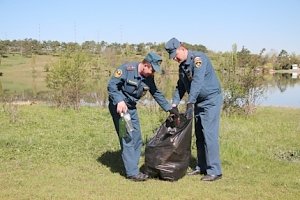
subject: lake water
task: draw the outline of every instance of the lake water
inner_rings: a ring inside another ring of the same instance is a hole
[[[272,106],[289,107],[293,107],[300,108],[300,74],[294,74],[275,74],[272,79],[268,83],[267,90],[265,96],[265,98],[261,99],[259,105],[266,106]]]
[[[296,74],[282,73],[283,74],[277,73],[279,74],[268,75],[265,79],[265,83],[266,91],[263,97],[256,102],[258,106],[270,106],[291,107],[300,108],[300,73]],[[169,76],[165,78],[172,80],[172,83],[168,85],[162,84],[165,85],[161,89],[165,94],[169,94],[166,97],[170,100],[176,83],[177,77],[173,76]],[[93,106],[105,105],[105,102],[101,99],[96,98],[97,102],[95,104],[95,98],[90,98],[93,100],[89,101],[88,99],[84,98],[83,105],[95,105]],[[25,101],[32,96],[33,93],[29,91],[23,93],[20,97],[26,97],[21,100]],[[44,96],[38,95],[37,99],[42,100],[47,100],[47,98],[42,98]],[[95,92],[93,94],[99,95],[99,97],[103,96],[107,96],[100,93],[99,94]],[[6,89],[3,83],[3,89]],[[98,100],[101,101],[99,104]],[[95,91],[100,91],[96,89]],[[87,101],[91,103],[87,103]],[[28,94],[29,95],[23,95]]]
[[[258,106],[268,106],[289,107],[300,108],[300,74],[284,73],[276,73],[276,74],[264,76],[265,81],[264,85],[265,85],[266,90],[263,97],[262,97],[256,102]],[[166,94],[167,89],[174,88],[175,82],[173,82],[170,87],[166,87],[161,90]],[[147,100],[143,100],[144,104],[146,105],[150,103],[156,104],[154,100],[150,101],[146,99]],[[177,80],[177,76],[169,76],[165,78],[170,78],[173,80]],[[167,99],[171,99],[171,95],[169,95]]]

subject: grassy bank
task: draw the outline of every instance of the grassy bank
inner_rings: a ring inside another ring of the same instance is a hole
[[[27,58],[17,54],[4,59],[3,59],[0,66],[0,70],[3,74],[0,80],[2,82],[3,90],[7,90],[10,93],[22,93],[20,92],[35,90],[35,92],[38,92],[47,90],[45,81],[46,73],[44,68],[52,62],[58,58],[50,56],[43,56],[35,55],[30,58]]]
[[[249,118],[234,117],[222,118],[221,123],[221,155],[224,178],[219,181],[212,183],[200,182],[200,176],[192,177],[184,177],[176,182],[169,182],[157,180],[151,180],[141,183],[137,183],[126,180],[123,176],[122,164],[119,155],[119,145],[108,110],[104,108],[83,108],[78,112],[71,110],[59,110],[41,105],[11,107],[7,106],[0,108],[0,199],[160,199],[298,199],[300,194],[300,110],[283,108],[259,108],[256,114]],[[167,115],[140,108],[140,115],[144,141],[151,136],[153,132]],[[194,138],[193,140],[193,157],[196,157]],[[195,164],[193,158],[191,165]]]

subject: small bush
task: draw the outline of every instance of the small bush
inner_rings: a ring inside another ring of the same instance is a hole
[[[82,95],[83,90],[87,85],[86,79],[88,75],[88,71],[87,69],[89,60],[87,55],[83,53],[79,52],[74,54],[70,54],[66,53],[60,57],[59,61],[51,65],[48,73],[46,79],[47,87],[54,90],[53,100],[58,107],[73,107],[74,109],[78,109],[80,105],[80,99]]]

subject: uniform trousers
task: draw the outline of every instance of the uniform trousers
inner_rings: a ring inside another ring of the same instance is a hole
[[[219,149],[219,133],[220,115],[223,99],[222,94],[220,93],[206,100],[200,102],[196,102],[194,111],[195,117],[195,129],[197,152],[197,168],[201,170],[206,172],[211,175],[218,175],[222,174]]]
[[[140,124],[137,111],[136,108],[129,108],[128,111],[131,117],[133,128],[134,129],[131,133],[127,133],[127,136],[123,138],[118,137],[119,139],[120,144],[121,148],[121,154],[126,173],[127,176],[133,176],[138,174],[139,172],[139,168],[138,166],[140,158],[142,145],[142,140],[141,133]],[[119,137],[119,124],[120,116],[116,111],[116,105],[114,105],[111,101],[109,104],[109,110],[113,119],[115,129]]]

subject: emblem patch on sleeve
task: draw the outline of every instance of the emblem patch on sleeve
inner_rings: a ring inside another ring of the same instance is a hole
[[[114,77],[119,78],[120,78],[122,74],[122,70],[121,69],[117,69],[114,73]]]
[[[202,64],[202,61],[200,57],[195,57],[194,59],[194,63],[197,68],[200,68]]]

